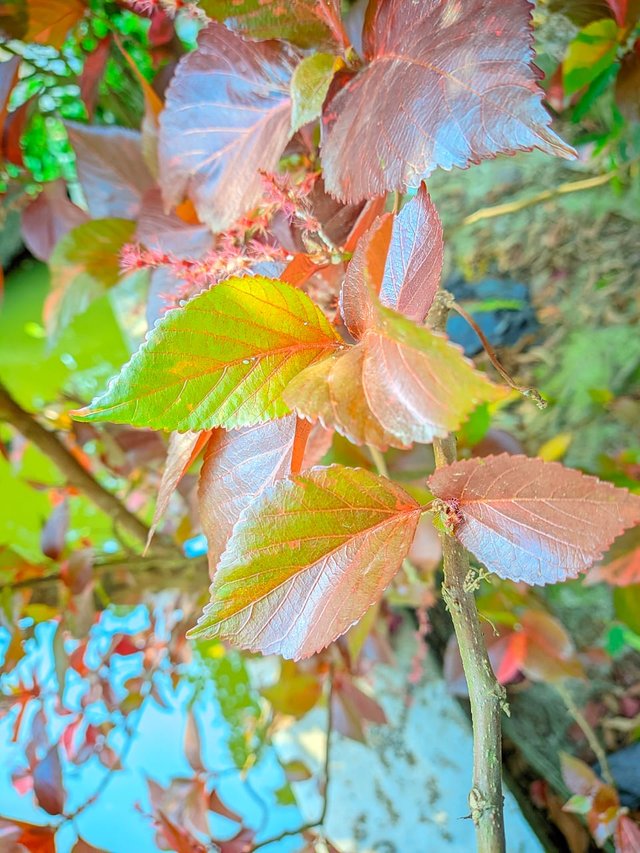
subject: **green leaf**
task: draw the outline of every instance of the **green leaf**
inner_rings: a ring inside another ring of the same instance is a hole
[[[613,590],[613,600],[615,613],[617,618],[631,629],[635,633],[640,635],[640,584],[636,584],[624,587],[618,587]]]
[[[616,60],[618,29],[616,22],[609,18],[595,21],[583,28],[569,46],[563,65],[563,83],[566,94],[571,95],[592,82]]]
[[[421,512],[420,505],[397,485],[366,470],[332,466],[328,468],[315,468],[269,487],[243,513],[221,559],[211,587],[211,602],[189,636],[228,639],[244,648],[296,659],[313,655],[347,631],[382,596],[409,550]]]
[[[107,421],[168,430],[203,430],[218,426],[230,429],[284,416],[291,411],[280,397],[290,381],[304,368],[327,356],[343,344],[324,315],[304,293],[278,281],[257,277],[227,280],[191,300],[185,307],[171,311],[156,325],[147,340],[102,395],[95,399],[90,406],[75,413],[77,420]]]
[[[0,454],[0,494],[5,497],[0,503],[0,546],[9,545],[24,558],[38,562],[43,559],[40,543],[41,530],[51,510],[51,505],[46,494],[31,488],[23,481],[14,476],[9,462]]]
[[[332,79],[339,61],[334,55],[323,53],[317,53],[303,59],[296,68],[291,80],[292,113],[291,120],[291,127],[293,132],[319,116]]]

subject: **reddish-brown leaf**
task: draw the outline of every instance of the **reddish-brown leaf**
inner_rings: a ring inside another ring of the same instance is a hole
[[[437,167],[465,166],[504,153],[534,148],[567,157],[575,153],[549,129],[550,118],[542,105],[542,93],[532,61],[531,3],[526,0],[475,0],[416,3],[411,0],[390,0],[370,5],[365,23],[364,52],[368,64],[324,104],[322,157],[327,188],[338,197],[351,201],[417,185]]]
[[[211,588],[212,599],[191,636],[229,639],[242,647],[292,658],[309,657],[347,631],[378,600],[398,570],[409,549],[421,512],[419,504],[398,486],[367,471],[334,465],[328,468],[316,468],[269,487],[245,509],[217,569]]]
[[[224,551],[234,526],[243,510],[257,498],[267,486],[290,474],[293,448],[297,420],[294,414],[284,418],[253,426],[230,431],[219,429],[213,432],[207,446],[203,465],[200,474],[198,492],[201,523],[208,542],[208,556],[210,572],[212,576]]]
[[[620,70],[616,78],[615,89],[616,102],[620,110],[627,120],[633,122],[640,121],[640,39],[635,42],[632,50],[622,59]]]
[[[65,543],[65,539],[69,525],[69,505],[67,500],[64,500],[55,507],[49,517],[42,531],[40,544],[43,554],[53,560],[59,559],[64,549]]]
[[[626,815],[621,815],[618,821],[615,833],[615,841],[616,853],[640,853],[640,826],[631,818]]]
[[[168,214],[164,212],[160,189],[154,187],[144,195],[136,232],[136,239],[148,248],[172,253],[180,258],[198,258],[214,248],[214,238],[208,227],[196,221],[186,221],[175,212]]]
[[[210,436],[210,431],[196,432],[189,432],[183,433],[172,432],[168,445],[167,456],[159,489],[152,523],[147,540],[147,549],[150,544],[157,527],[169,504],[172,495],[182,479],[205,446]]]
[[[376,701],[361,690],[350,677],[341,673],[335,677],[332,700],[334,723],[336,730],[346,737],[364,743],[366,739],[365,732],[365,723],[371,723],[382,725],[388,722],[384,710]]]
[[[184,746],[185,756],[192,769],[197,773],[206,772],[206,768],[203,763],[202,754],[202,743],[197,719],[192,709],[188,709],[184,739]]]
[[[93,117],[99,93],[99,87],[111,51],[111,36],[109,35],[99,41],[95,49],[86,57],[82,71],[78,81],[80,89],[80,96],[85,105],[89,119]]]
[[[380,292],[394,224],[394,217],[388,213],[376,219],[370,228],[359,241],[347,269],[340,297],[341,312],[347,328],[354,338],[360,339],[368,328],[374,324],[377,314],[374,296]]]
[[[139,211],[143,194],[155,185],[147,166],[142,151],[141,137],[138,132],[119,127],[96,126],[84,125],[74,122],[67,122],[66,126],[77,160],[78,175],[92,218],[114,218],[135,219]]]
[[[34,792],[39,805],[50,815],[58,815],[63,813],[65,796],[59,752],[57,746],[52,746],[48,751],[43,759],[36,764],[33,773]]]
[[[289,83],[298,57],[282,42],[251,43],[232,33],[219,23],[212,23],[200,34],[198,48],[181,60],[167,92],[165,109],[160,118],[160,177],[166,204],[173,207],[187,196],[193,200],[200,219],[216,231],[221,231],[252,207],[259,198],[263,188],[260,170],[274,171],[291,134],[290,126],[291,104]]]
[[[92,845],[85,841],[81,838],[78,838],[71,851],[71,853],[107,853],[102,848],[98,848]]]
[[[520,618],[521,632],[515,635],[524,638],[524,653],[521,663],[521,671],[533,681],[551,683],[562,681],[567,678],[581,678],[585,675],[583,668],[577,657],[575,647],[569,635],[559,621],[546,612],[539,610],[528,610]]]
[[[73,229],[88,221],[88,214],[68,199],[65,182],[59,180],[45,184],[37,198],[26,207],[22,215],[22,236],[31,254],[38,259],[47,262],[59,240]]]
[[[86,10],[86,4],[80,0],[27,0],[26,4],[28,9],[28,30],[24,37],[24,42],[51,45],[57,48],[61,48],[70,29],[74,27],[82,18]]]
[[[390,244],[380,288],[379,296],[382,303],[418,323],[423,323],[440,284],[444,252],[442,227],[438,214],[424,184],[422,184],[415,198],[405,205],[394,221]]]
[[[27,851],[31,853],[56,853],[55,835],[57,826],[42,826],[30,824],[7,818],[0,817],[0,849],[4,850],[5,844],[9,853]],[[19,846],[12,848],[11,844]]]
[[[574,577],[598,559],[617,536],[640,520],[640,497],[556,463],[505,454],[498,456],[462,461],[436,471],[428,481],[432,492],[450,507],[455,535],[487,568],[503,578],[535,584],[551,583]]]
[[[505,396],[505,390],[494,385],[465,358],[459,348],[443,337],[380,305],[376,305],[376,325],[368,328],[359,344],[351,349],[335,354],[326,365],[315,365],[301,373],[287,388],[284,396],[287,403],[303,417],[319,418],[324,425],[335,429],[357,444],[369,443],[383,450],[390,446],[405,447],[414,442],[428,443],[457,429],[479,403],[497,400]]]

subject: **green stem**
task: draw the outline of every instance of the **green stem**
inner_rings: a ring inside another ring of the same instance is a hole
[[[473,770],[473,786],[468,798],[476,831],[478,853],[504,853],[505,849],[502,785],[502,749],[501,710],[506,707],[506,693],[496,680],[488,655],[473,591],[466,582],[470,567],[468,553],[453,535],[441,531],[444,579],[442,589],[443,597],[450,613],[459,647],[471,705],[474,759]],[[454,463],[457,458],[456,440],[452,434],[445,438],[435,439],[433,444],[436,467],[441,468]],[[436,299],[428,320],[429,327],[439,330],[444,329],[448,312],[446,295]]]

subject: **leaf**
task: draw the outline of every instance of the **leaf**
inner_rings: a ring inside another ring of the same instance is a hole
[[[199,512],[203,531],[207,537],[210,574],[214,573],[235,525],[243,510],[259,496],[267,486],[291,473],[292,454],[297,420],[294,414],[281,419],[232,431],[217,430],[212,435],[208,443],[198,485]]]
[[[154,180],[147,167],[142,151],[141,136],[138,132],[119,127],[93,126],[67,121],[65,125],[75,154],[79,181],[82,187],[91,217],[95,219],[114,218],[135,219],[139,211],[143,194],[154,186]]]
[[[421,185],[414,199],[405,205],[394,221],[389,248],[379,293],[381,303],[395,310],[418,323],[423,322],[439,288],[442,270],[444,249],[442,227],[437,211],[429,196],[425,183]]]
[[[107,853],[102,848],[98,848],[90,844],[79,837],[72,848],[71,853]]]
[[[322,684],[316,675],[302,671],[294,662],[285,660],[281,665],[280,677],[276,683],[261,690],[262,695],[268,700],[274,710],[279,713],[292,716],[299,719],[309,712],[318,702],[322,694]]]
[[[87,213],[70,201],[67,195],[66,186],[63,179],[45,184],[38,197],[25,208],[22,215],[22,236],[31,254],[39,260],[48,261],[56,245],[68,232],[86,222],[88,218]]]
[[[615,839],[616,853],[638,853],[640,850],[640,826],[631,818],[624,814],[622,814],[619,819],[615,832]]]
[[[613,12],[618,26],[624,27],[627,15],[628,0],[607,0],[608,4]]]
[[[187,712],[187,716],[184,739],[184,746],[185,756],[192,769],[197,773],[206,772],[202,757],[202,743],[197,719],[191,707]]]
[[[193,202],[200,219],[214,231],[222,231],[258,202],[262,191],[261,170],[274,172],[290,136],[291,104],[289,87],[297,57],[283,42],[251,43],[232,33],[220,24],[212,23],[200,34],[198,48],[181,59],[167,92],[165,109],[160,118],[159,156],[160,176],[165,204],[174,208],[187,195]]]
[[[326,427],[332,427],[356,444],[369,443],[383,450],[388,446],[405,447],[413,442],[428,443],[457,429],[479,403],[497,400],[505,396],[506,390],[494,385],[463,356],[460,349],[441,335],[432,332],[379,305],[377,326],[367,330],[359,344],[351,350],[333,357],[327,365],[314,365],[291,382],[284,395],[286,401],[303,417],[319,418]]]
[[[315,654],[349,629],[378,600],[398,570],[409,549],[421,511],[419,505],[397,485],[364,470],[333,466],[315,469],[272,485],[243,512],[219,565],[211,587],[211,601],[189,636],[228,639],[242,647],[295,659]]]
[[[60,758],[57,746],[52,746],[41,761],[37,763],[33,771],[34,792],[39,805],[50,815],[58,815],[63,813],[65,799]]]
[[[397,311],[417,323],[423,323],[440,285],[443,261],[443,238],[441,221],[423,183],[415,198],[405,205],[399,215],[393,218],[388,214],[378,219],[359,243],[348,269],[341,295],[341,306],[346,325],[355,337],[360,337],[374,320],[376,313],[371,298],[371,293],[377,294],[382,304]]]
[[[48,332],[55,340],[77,315],[84,313],[92,302],[104,294],[105,290],[116,285],[122,276],[119,264],[119,253],[123,245],[132,238],[136,223],[123,219],[96,219],[79,225],[64,235],[54,249],[49,262],[51,274],[51,291],[45,302],[44,315]]]
[[[135,238],[149,248],[172,253],[178,257],[192,259],[197,258],[214,249],[214,238],[208,227],[198,222],[187,222],[175,212],[168,214],[164,212],[160,189],[154,188],[146,193],[143,198]]]
[[[526,0],[472,0],[416,4],[410,0],[391,0],[371,6],[365,22],[364,54],[368,64],[327,101],[323,118],[322,161],[328,190],[341,199],[355,200],[416,186],[437,168],[463,167],[500,154],[536,148],[569,158],[575,154],[549,127],[550,119],[542,104],[542,92],[538,84],[539,75],[532,64],[531,4]]]
[[[26,0],[28,11],[28,29],[23,38],[23,42],[50,45],[56,48],[61,48],[69,32],[84,16],[86,9],[85,4],[79,0]]]
[[[319,117],[338,61],[333,54],[317,53],[306,57],[299,63],[294,72],[291,81],[291,97],[292,103],[291,128],[294,133],[304,125]]]
[[[288,0],[287,4],[276,0],[200,0],[199,5],[211,18],[225,23],[231,29],[256,39],[283,39],[301,47],[318,46],[332,41],[331,31],[323,13],[324,3],[319,0]],[[329,0],[328,6],[336,6],[335,0]]]
[[[43,554],[53,560],[58,560],[64,551],[66,534],[68,533],[70,516],[69,511],[69,504],[67,500],[62,500],[53,510],[49,516],[41,534],[40,546]]]
[[[635,42],[631,51],[625,55],[621,63],[620,71],[616,78],[615,91],[615,100],[621,112],[628,121],[633,122],[640,121],[640,39]]]
[[[340,346],[339,338],[322,313],[306,295],[278,281],[254,277],[230,279],[195,297],[185,307],[168,312],[157,324],[143,345],[101,396],[88,407],[75,413],[77,420],[107,421],[170,430],[205,430],[218,425],[228,429],[249,425],[288,414],[290,410],[281,398],[282,392],[295,375]]]
[[[554,683],[570,678],[584,678],[584,670],[577,657],[575,647],[569,635],[558,620],[541,610],[528,610],[520,618],[521,632],[525,639],[526,645],[521,667],[523,673],[532,680],[538,682]]]
[[[459,518],[454,524],[454,534],[489,570],[507,579],[541,585],[575,577],[598,559],[616,537],[640,520],[640,497],[555,463],[504,454],[459,462],[436,471],[429,480],[430,490],[448,505]]]
[[[36,825],[22,822],[14,819],[0,817],[0,840],[7,841],[8,853],[12,853],[11,842],[19,846],[15,848],[15,853],[22,853],[25,849],[29,853],[56,853],[56,847],[55,836],[57,827]]]
[[[376,219],[369,229],[358,242],[352,258],[348,266],[340,295],[340,307],[342,316],[349,331],[357,341],[363,336],[367,329],[374,325],[377,315],[375,297],[379,293],[385,271],[385,267],[393,230],[394,221],[392,215],[388,213]]]
[[[606,69],[615,61],[617,48],[618,28],[616,22],[609,18],[589,23],[583,28],[574,40],[569,45],[563,64],[563,82],[565,93],[569,95],[590,84]]]
[[[146,548],[148,548],[159,523],[167,508],[175,490],[209,439],[210,431],[194,432],[189,431],[185,433],[172,433],[169,441],[166,460],[159,489],[152,523],[147,540]]]
[[[332,696],[333,713],[335,729],[344,736],[362,743],[366,743],[365,726],[366,722],[383,725],[388,722],[383,708],[372,698],[363,692],[346,674],[341,673],[334,678],[334,688]]]
[[[338,353],[308,368],[292,381],[285,392],[285,399],[301,416],[318,420],[328,428],[334,428],[353,443],[371,445],[382,450],[392,447],[405,448],[409,446],[383,427],[370,406],[365,388],[363,375],[366,351],[363,344],[349,348],[346,352]]]
[[[80,95],[90,119],[93,117],[100,92],[100,86],[111,51],[111,35],[107,36],[99,40],[95,48],[86,56],[81,74],[78,80]]]

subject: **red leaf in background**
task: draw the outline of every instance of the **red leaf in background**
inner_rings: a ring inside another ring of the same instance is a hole
[[[229,808],[223,802],[215,789],[213,789],[209,796],[209,801],[208,805],[210,810],[230,820],[238,823],[242,823],[242,818],[240,815]]]
[[[216,843],[219,849],[220,853],[246,853],[252,849],[255,836],[255,831],[248,827],[244,827],[232,838],[225,841],[217,841]]]
[[[143,650],[139,646],[134,643],[130,636],[126,635],[117,635],[113,638],[110,653],[125,656],[138,653]]]
[[[85,841],[81,838],[78,838],[71,851],[71,853],[108,853],[101,848],[98,848],[92,845]]]
[[[197,773],[206,771],[202,758],[202,745],[198,723],[192,708],[188,709],[184,739],[184,746],[185,756],[192,769]]]
[[[624,27],[626,21],[628,0],[607,0],[608,4],[613,12],[617,23],[619,27]]]
[[[159,812],[153,816],[158,829],[156,840],[161,849],[168,849],[180,853],[207,853],[207,848],[189,832],[178,825],[163,813]]]
[[[120,127],[94,126],[68,121],[65,125],[76,156],[78,175],[86,200],[91,217],[95,219],[112,218],[135,219],[139,213],[143,195],[155,185],[144,158],[140,133]]]
[[[99,41],[97,46],[86,58],[78,82],[80,89],[80,96],[85,105],[89,119],[92,119],[99,94],[99,88],[111,50],[111,36],[109,35]]]
[[[608,583],[613,586],[625,587],[640,583],[640,527],[628,531],[616,541],[605,557],[603,563],[593,567],[586,577],[585,582],[590,585],[602,582]]]
[[[29,26],[23,41],[61,48],[69,32],[81,19],[85,15],[86,7],[82,0],[27,0]]]
[[[66,534],[68,530],[70,517],[68,500],[64,500],[54,508],[46,522],[41,534],[40,545],[43,554],[53,560],[58,560],[64,551]]]
[[[190,843],[193,833],[201,833],[209,835],[208,813],[209,796],[205,787],[205,781],[198,776],[192,779],[180,778],[171,780],[169,787],[165,789],[151,779],[147,780],[154,819],[167,820],[176,828],[180,828],[180,832],[185,834],[185,841]],[[172,838],[167,835],[166,840],[171,844]]]
[[[383,708],[373,699],[356,686],[351,678],[345,673],[337,673],[334,678],[334,684],[332,698],[333,717],[335,729],[343,735],[359,742],[366,742],[365,731],[365,723],[371,723],[382,725],[388,722]]]
[[[93,579],[93,559],[94,553],[92,549],[80,549],[72,553],[69,558],[61,567],[61,579],[73,595],[77,596],[82,593]]]
[[[212,577],[235,524],[244,508],[256,500],[267,486],[290,474],[297,419],[293,414],[281,419],[233,431],[216,430],[212,434],[206,449],[204,462],[200,474],[198,492],[201,523],[208,540],[208,556],[210,572]]]
[[[421,512],[419,504],[395,483],[361,469],[333,465],[327,468],[317,468],[275,483],[250,503],[239,518],[212,580],[211,599],[197,625],[188,636],[229,639],[241,647],[294,659],[311,656],[347,631],[378,600],[395,575],[409,549]]]
[[[0,817],[0,848],[5,851],[5,844],[8,853],[14,850],[18,853],[21,849],[11,845],[22,845],[22,848],[30,853],[56,853],[55,835],[57,826],[39,826],[7,818]]]
[[[460,523],[454,525],[454,534],[487,568],[501,577],[534,585],[557,582],[576,576],[599,558],[617,536],[640,520],[640,497],[553,462],[504,454],[497,456],[462,461],[436,471],[429,480],[430,490],[462,517]]]
[[[156,502],[152,524],[149,531],[145,551],[149,547],[158,525],[168,506],[174,491],[197,458],[209,439],[211,431],[195,432],[191,431],[184,433],[173,432],[170,436],[165,464]]]
[[[160,188],[153,188],[144,195],[136,232],[136,239],[148,248],[172,253],[180,258],[197,259],[214,248],[214,238],[208,227],[198,222],[186,221],[175,212],[169,214],[165,214]]]
[[[626,815],[621,815],[618,822],[615,833],[615,839],[616,853],[640,853],[640,826],[631,818]]]
[[[7,60],[0,63],[0,135],[2,135],[4,124],[7,114],[7,107],[10,95],[17,80],[21,60],[19,56],[12,56]]]
[[[250,43],[214,22],[200,33],[198,48],[181,60],[167,91],[165,109],[160,118],[160,176],[166,205],[173,208],[187,196],[194,202],[199,218],[215,231],[222,231],[253,206],[260,198],[263,188],[260,170],[271,172],[275,170],[291,134],[290,123],[291,105],[289,84],[298,56],[282,42]]]
[[[36,764],[33,771],[34,792],[39,805],[50,815],[61,815],[64,809],[65,794],[63,785],[62,772],[58,748],[56,744],[50,748],[43,759]]]
[[[27,124],[33,104],[33,99],[30,99],[12,112],[5,116],[2,129],[2,135],[0,149],[0,159],[4,160],[19,166],[24,166],[21,140]]]
[[[33,256],[47,263],[55,246],[63,236],[76,227],[88,221],[88,214],[68,199],[65,181],[57,180],[44,185],[39,195],[24,210],[22,216],[22,235],[26,245]]]
[[[521,662],[521,671],[533,681],[551,683],[564,680],[569,677],[576,678],[584,677],[584,669],[577,657],[575,647],[571,638],[560,622],[548,613],[540,610],[527,610],[520,618],[521,631],[516,636],[522,637],[524,642],[524,655]]]
[[[369,7],[364,34],[364,54],[368,64],[325,103],[321,154],[328,191],[349,202],[416,185],[437,168],[464,167],[497,154],[535,148],[570,158],[574,152],[549,129],[550,119],[543,106],[538,72],[533,67],[531,4],[526,0],[467,0],[463,3],[433,2],[416,4],[410,0],[392,0]]]

